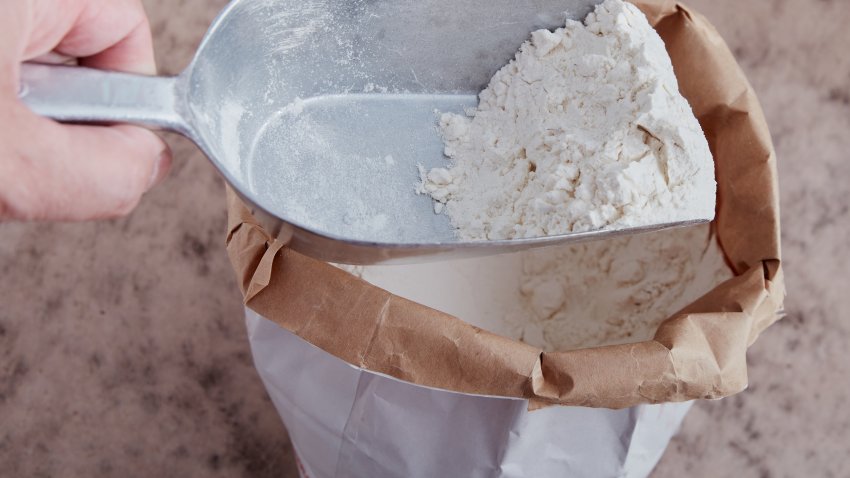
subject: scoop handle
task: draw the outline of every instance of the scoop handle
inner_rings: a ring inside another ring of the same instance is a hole
[[[106,71],[82,67],[25,63],[21,64],[19,98],[37,114],[63,122],[84,123],[133,123],[156,129],[163,129],[186,133],[189,125],[180,113],[178,91],[179,77],[158,77]]]

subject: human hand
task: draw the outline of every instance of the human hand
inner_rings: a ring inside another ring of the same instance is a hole
[[[3,4],[4,11],[0,16],[0,219],[37,220],[85,220],[121,216],[131,212],[145,192],[164,178],[171,165],[171,151],[157,135],[143,128],[127,125],[103,126],[63,125],[32,113],[18,98],[20,63],[31,60],[47,62],[59,58],[77,59],[81,66],[144,74],[156,74],[149,23],[139,0],[13,0]]]

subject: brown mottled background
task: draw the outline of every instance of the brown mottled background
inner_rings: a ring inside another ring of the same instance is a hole
[[[289,440],[253,369],[242,319],[240,298],[222,247],[225,224],[222,182],[197,150],[182,138],[168,136],[177,156],[173,175],[145,199],[139,210],[124,220],[84,224],[0,224],[0,476],[296,476]],[[689,3],[707,15],[724,35],[759,93],[774,135],[780,163],[784,252],[788,285],[787,318],[766,332],[750,351],[750,390],[731,399],[697,404],[656,471],[654,477],[709,476],[759,477],[850,476],[850,318],[849,244],[850,232],[850,27],[850,3],[845,0],[693,0]],[[224,0],[147,0],[162,72],[175,73],[182,69]]]

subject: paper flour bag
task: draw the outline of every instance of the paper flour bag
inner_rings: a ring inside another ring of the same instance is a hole
[[[528,401],[467,395],[417,386],[353,367],[249,310],[246,318],[255,362],[272,400],[285,423],[297,455],[302,477],[531,477],[554,476],[585,477],[646,477],[656,464],[692,402],[637,406],[619,410],[578,407],[551,407],[529,412]]]
[[[704,130],[715,160],[718,189],[717,217],[712,226],[680,232],[681,238],[646,238],[584,246],[589,250],[544,250],[461,266],[418,266],[402,272],[374,268],[345,270],[299,255],[263,228],[234,194],[229,194],[228,250],[249,310],[248,321],[256,365],[291,433],[307,476],[645,476],[656,462],[692,399],[722,398],[747,388],[746,349],[778,316],[785,293],[779,249],[778,195],[775,158],[764,118],[753,91],[722,40],[703,17],[672,1],[636,1],[665,41],[681,86]]]
[[[646,476],[660,456],[692,402],[646,405],[618,410],[578,407],[550,407],[530,412],[528,400],[470,395],[417,386],[351,366],[249,310],[248,325],[256,365],[289,430],[305,476]],[[733,275],[707,226],[499,256],[400,266],[339,266],[344,270],[394,294],[464,319],[471,324],[549,350],[568,350],[651,339],[659,324],[668,316]]]

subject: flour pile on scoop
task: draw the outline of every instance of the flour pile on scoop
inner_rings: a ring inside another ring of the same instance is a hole
[[[472,240],[519,239],[604,229],[632,227],[714,217],[716,187],[712,157],[703,132],[690,107],[680,93],[669,55],[661,39],[638,8],[619,0],[605,0],[582,22],[568,20],[562,29],[535,31],[510,63],[497,72],[479,96],[479,106],[467,116],[447,113],[440,117],[440,128],[452,167],[421,171],[422,181],[417,190],[434,198],[436,213],[447,212],[460,238]]]

